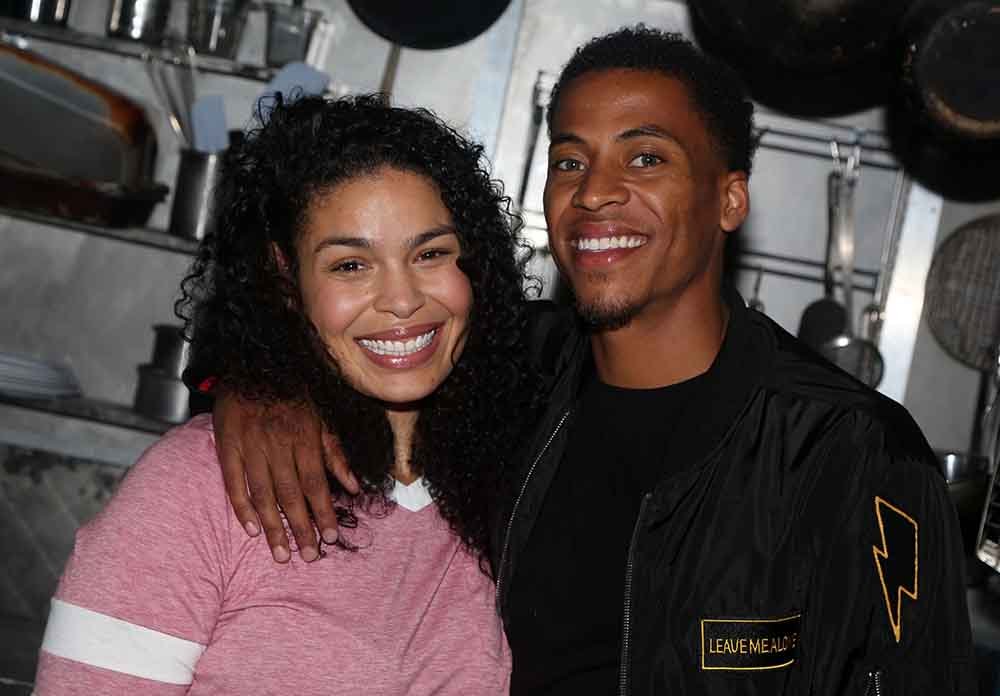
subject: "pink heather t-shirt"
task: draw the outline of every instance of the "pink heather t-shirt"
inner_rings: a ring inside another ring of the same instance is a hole
[[[284,566],[273,561],[264,537],[248,538],[228,505],[209,417],[197,417],[158,441],[131,470],[105,510],[77,533],[76,544],[55,596],[39,662],[35,691],[38,696],[61,694],[234,694],[293,694],[300,696],[343,694],[500,694],[509,691],[510,654],[493,603],[493,585],[479,570],[477,560],[460,547],[420,482],[396,489],[397,505],[382,518],[359,514],[360,525],[353,535],[366,546],[355,553],[334,549],[325,558],[307,564],[295,556]]]

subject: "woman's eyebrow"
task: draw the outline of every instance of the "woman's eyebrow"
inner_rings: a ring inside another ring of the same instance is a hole
[[[405,243],[406,248],[411,250],[424,244],[429,241],[438,237],[449,235],[457,235],[455,228],[449,225],[442,225],[430,229],[415,236],[407,240]]]
[[[334,246],[345,246],[359,248],[371,248],[371,240],[363,237],[341,236],[329,236],[318,242],[314,249],[314,254],[317,254],[327,247]]]

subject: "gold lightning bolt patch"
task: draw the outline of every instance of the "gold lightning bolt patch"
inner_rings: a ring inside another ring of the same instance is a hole
[[[910,516],[881,497],[875,496],[874,503],[882,545],[872,547],[876,567],[882,587],[892,631],[897,644],[902,637],[902,607],[904,595],[915,601],[918,597],[918,523]]]

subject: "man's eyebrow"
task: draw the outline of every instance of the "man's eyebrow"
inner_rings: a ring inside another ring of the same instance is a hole
[[[675,136],[665,129],[655,124],[645,124],[634,128],[628,129],[618,134],[617,140],[625,140],[643,137],[651,137],[663,139],[679,144],[678,140]]]
[[[579,136],[569,132],[562,132],[551,135],[549,148],[561,144],[566,143],[583,144],[583,139]]]

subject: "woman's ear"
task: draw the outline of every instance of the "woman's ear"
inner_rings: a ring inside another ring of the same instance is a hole
[[[270,242],[270,251],[273,261],[280,272],[290,280],[291,265],[285,255],[277,244],[276,242]]]

